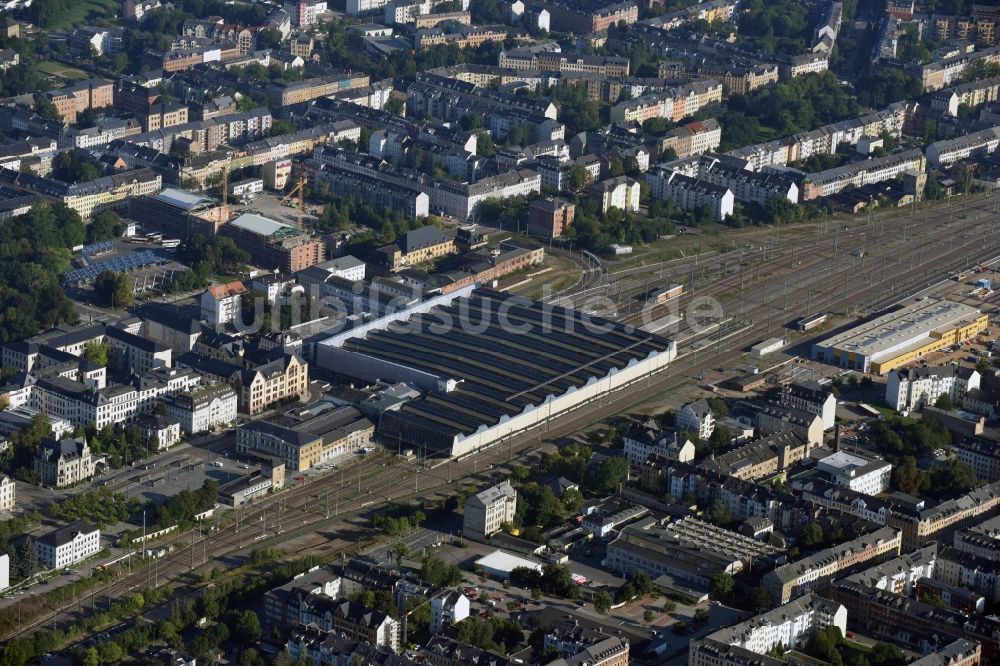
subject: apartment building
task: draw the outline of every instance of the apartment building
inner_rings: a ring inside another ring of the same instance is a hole
[[[677,171],[660,166],[655,166],[645,175],[646,181],[650,188],[650,195],[653,199],[668,201],[682,210],[704,212],[714,221],[722,221],[733,214],[735,203],[735,194],[727,187],[689,176]]]
[[[88,219],[97,213],[113,207],[128,198],[150,195],[162,189],[162,176],[150,169],[138,169],[114,174],[86,182],[70,184],[0,167],[0,181],[11,185],[17,188],[50,197],[65,204],[69,208],[77,212],[83,219]]]
[[[49,532],[35,539],[35,549],[39,564],[44,568],[50,570],[71,566],[101,551],[100,534],[99,529],[83,522],[78,521]]]
[[[239,281],[234,281],[226,284],[214,286],[205,291],[200,298],[201,318],[211,326],[218,327],[239,321],[242,313],[242,298],[248,291],[245,285]]]
[[[34,368],[42,347],[47,346],[79,357],[88,343],[103,341],[106,327],[103,323],[89,325],[57,327],[26,339],[5,344],[2,349],[2,366],[30,373]]]
[[[612,122],[631,123],[642,123],[653,118],[664,118],[675,122],[692,115],[709,104],[722,101],[723,83],[709,79],[701,81],[696,81],[663,92],[646,95],[618,103],[611,107],[610,118]]]
[[[661,138],[656,140],[655,154],[659,156],[668,151],[673,151],[676,158],[681,159],[697,154],[714,151],[718,148],[721,142],[721,127],[715,119],[707,119],[703,121],[695,121],[670,130]]]
[[[509,483],[505,481],[495,486],[487,489],[467,499],[463,508],[463,535],[467,538],[486,543],[489,536],[499,531],[504,524],[511,524],[514,518],[517,502],[517,493]]]
[[[786,650],[803,648],[817,632],[832,626],[840,630],[841,635],[847,635],[848,611],[843,605],[811,593],[807,593],[774,609],[753,617],[741,623],[720,629],[704,637],[690,642],[688,657],[688,666],[726,666],[737,664],[771,666],[767,654],[780,645]],[[750,657],[746,661],[723,657],[729,648],[735,648]]]
[[[284,353],[282,357],[251,369],[243,370],[234,381],[234,386],[238,391],[240,411],[252,415],[259,414],[277,402],[295,398],[299,399],[308,394],[308,364],[295,354]]]
[[[927,147],[925,152],[928,163],[935,167],[946,167],[960,160],[982,155],[992,154],[1000,144],[1000,127],[994,127],[951,139],[943,140],[931,144]]]
[[[333,75],[311,78],[289,83],[272,83],[264,91],[266,97],[271,104],[282,107],[298,104],[344,91],[357,88],[361,88],[371,85],[368,75],[346,73],[341,75]]]
[[[76,81],[64,87],[48,91],[44,95],[55,107],[60,119],[69,124],[75,124],[77,120],[77,115],[89,109],[105,108],[113,106],[115,82],[105,79],[86,79],[80,81]]]
[[[325,259],[325,246],[323,241],[308,232],[254,213],[245,213],[221,227],[218,233],[233,239],[237,246],[249,253],[253,262],[260,267],[276,268],[285,273],[294,273],[305,269]]]
[[[975,472],[977,479],[991,483],[1000,481],[1000,445],[996,441],[983,439],[975,437],[964,437],[954,444],[954,454],[957,459],[970,467]]]
[[[818,415],[792,408],[786,408],[773,404],[759,409],[756,415],[758,433],[764,436],[784,432],[791,432],[808,443],[812,447],[822,444],[824,431],[822,418]]]
[[[458,591],[445,589],[439,591],[430,597],[431,614],[430,631],[433,634],[441,633],[444,629],[469,617],[470,611],[470,601],[465,595]]]
[[[142,374],[158,368],[169,368],[172,364],[172,349],[164,344],[128,332],[114,326],[109,326],[106,330],[105,341],[109,349],[109,363],[112,368],[122,372],[134,374]]]
[[[642,423],[635,423],[623,433],[623,444],[625,456],[632,465],[641,465],[652,455],[662,456],[666,460],[681,462],[685,463],[693,461],[695,456],[695,447],[693,442],[686,437],[680,437],[676,430],[669,430],[661,429],[653,420]]]
[[[417,29],[414,39],[416,49],[428,49],[438,45],[454,45],[460,48],[472,47],[476,48],[487,42],[503,42],[508,38],[509,32],[505,26],[489,26],[457,25],[452,24],[447,30],[435,27]]]
[[[594,183],[590,188],[590,193],[598,203],[600,211],[606,214],[612,207],[626,212],[634,213],[639,211],[640,201],[640,186],[639,182],[627,176],[621,176]]]
[[[933,655],[913,663],[935,664],[966,663],[970,651],[974,660],[977,647],[982,647],[982,663],[991,664],[1000,658],[1000,642],[996,638],[1000,625],[995,618],[987,617],[974,613],[964,613],[910,598],[892,592],[845,581],[839,581],[829,589],[829,596],[846,607],[853,627],[865,631],[877,631],[894,637],[897,644],[912,649],[923,650],[928,644],[927,637],[937,636],[940,644],[947,644],[943,652],[964,660],[956,662],[942,661]],[[959,640],[965,640],[965,647],[957,651],[950,648]]]
[[[151,104],[142,119],[143,121],[143,131],[148,132],[184,124],[189,122],[188,110],[188,106],[175,102]]]
[[[832,195],[851,187],[858,187],[892,180],[909,171],[923,172],[925,168],[925,159],[919,148],[880,157],[867,159],[815,173],[808,174],[802,187],[802,200],[807,201]]]
[[[91,478],[95,471],[95,463],[89,446],[85,438],[66,438],[59,440],[44,437],[33,461],[33,468],[41,485],[56,488],[66,487]]]
[[[603,640],[581,648],[578,652],[554,660],[546,666],[628,666],[631,662],[629,656],[629,642],[619,637],[608,637]]]
[[[558,238],[572,226],[575,215],[575,204],[564,200],[552,197],[546,197],[533,201],[529,207],[527,230],[529,234],[546,238]]]
[[[990,559],[983,558],[973,553],[950,547],[945,547],[940,550],[935,578],[946,584],[971,590],[984,596],[988,604],[1000,601],[1000,563]]]
[[[780,404],[785,407],[800,410],[820,416],[825,430],[831,430],[835,425],[836,407],[837,401],[830,388],[815,381],[805,381],[803,382],[791,382],[783,385],[780,400]]]
[[[974,368],[948,365],[944,366],[923,366],[904,369],[894,369],[888,375],[885,392],[885,402],[899,412],[918,410],[926,406],[933,406],[942,395],[946,395],[955,404],[960,404],[962,399],[969,391],[980,388],[981,376]]]
[[[13,479],[5,475],[0,475],[0,512],[12,511],[16,505],[16,485]],[[0,586],[0,590],[4,589]]]
[[[760,582],[777,603],[787,603],[794,597],[826,587],[840,572],[865,562],[876,563],[899,556],[902,543],[902,535],[900,531],[891,527],[883,527],[871,533],[818,552],[794,562],[783,565],[765,574]]]
[[[561,32],[570,32],[578,34],[588,34],[603,31],[622,22],[632,25],[638,21],[638,4],[631,0],[530,0],[526,5],[549,12],[552,29]]]
[[[181,430],[191,435],[207,432],[219,427],[235,423],[237,419],[238,405],[237,393],[230,385],[220,384],[209,384],[172,396],[165,396],[160,400],[166,409],[166,416],[180,423]]]
[[[838,486],[846,486],[853,491],[869,495],[876,495],[888,491],[891,479],[892,465],[883,459],[874,457],[868,457],[844,451],[838,451],[817,461],[816,469],[827,474],[833,483]]]
[[[699,466],[711,471],[745,480],[754,480],[766,478],[786,469],[794,463],[806,457],[811,449],[808,442],[795,432],[783,431],[749,442],[723,454],[711,456],[700,462]]]
[[[702,440],[708,440],[715,428],[715,418],[708,402],[704,398],[682,406],[675,414],[675,427],[680,432],[690,432]]]
[[[383,646],[395,652],[399,650],[401,629],[400,622],[380,611],[373,610],[352,601],[333,599],[319,595],[313,595],[302,602],[299,612],[300,628],[292,634],[288,644],[289,653],[311,658],[311,654],[306,645],[321,642],[326,634],[338,635],[353,640],[365,641],[374,646]]]

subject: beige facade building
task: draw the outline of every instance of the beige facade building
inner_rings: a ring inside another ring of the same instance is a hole
[[[251,415],[261,413],[276,402],[291,398],[299,398],[308,394],[308,364],[295,354],[286,354],[281,358],[256,368],[243,371],[233,382],[239,396],[240,410]]]
[[[776,603],[787,603],[794,597],[811,592],[828,583],[840,572],[865,562],[873,564],[899,556],[903,541],[901,532],[891,527],[884,527],[858,538],[818,552],[810,556],[779,567],[765,574],[761,582]]]
[[[14,479],[0,474],[0,512],[12,510],[15,506],[16,502],[16,485]]]
[[[38,476],[38,481],[41,485],[59,488],[69,486],[92,477],[95,470],[95,465],[90,448],[85,439],[68,438],[57,441],[50,438],[44,438],[35,457],[33,467]]]
[[[463,535],[467,538],[478,541],[483,542],[491,535],[499,531],[504,524],[512,523],[516,509],[517,494],[509,482],[505,481],[495,486],[487,489],[467,499],[464,506]]]

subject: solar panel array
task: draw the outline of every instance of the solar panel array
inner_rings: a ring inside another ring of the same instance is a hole
[[[166,260],[148,249],[140,252],[134,253],[96,264],[69,271],[65,274],[64,279],[67,283],[77,283],[90,281],[96,279],[103,271],[110,271],[116,273],[128,272],[145,266],[166,263]]]
[[[114,242],[110,240],[101,242],[85,246],[82,248],[81,253],[84,256],[89,256],[96,255],[111,251],[114,246]]]

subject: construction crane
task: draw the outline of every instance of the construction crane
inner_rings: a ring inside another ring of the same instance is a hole
[[[288,205],[288,203],[296,194],[298,195],[297,218],[297,225],[300,230],[303,229],[304,190],[306,182],[306,178],[300,178],[288,193],[280,202],[281,205]]]
[[[222,195],[223,213],[227,221],[229,217],[228,200],[228,179],[232,161],[231,156],[221,168],[222,173],[221,181]]]

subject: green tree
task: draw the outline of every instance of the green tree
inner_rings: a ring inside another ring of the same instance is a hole
[[[951,411],[955,409],[955,406],[948,393],[942,393],[937,399],[934,404],[935,407],[947,411]]]
[[[36,573],[40,568],[36,552],[34,541],[31,537],[26,537],[22,543],[20,548],[17,552],[16,563],[16,577],[20,580],[28,578]]]
[[[260,621],[258,615],[252,611],[247,610],[238,614],[236,620],[235,625],[232,632],[236,639],[244,643],[255,642],[260,638],[262,631]]]
[[[643,612],[643,620],[646,625],[651,624],[655,618],[655,614],[650,610],[648,609]]]
[[[568,182],[571,190],[575,192],[579,192],[589,185],[591,178],[589,173],[582,165],[574,164],[570,169],[568,178]]]
[[[916,458],[913,456],[905,456],[899,464],[893,468],[892,478],[895,486],[900,492],[911,494],[917,492],[923,484],[923,475],[917,467]]]
[[[715,524],[719,526],[725,526],[732,522],[732,518],[728,506],[721,501],[717,501],[713,506],[710,515],[710,520]]]
[[[35,98],[34,110],[36,113],[43,117],[54,120],[60,120],[61,117],[55,105],[46,97],[40,95]]]
[[[252,648],[246,648],[241,652],[239,662],[240,666],[265,666],[265,662],[256,649]]]
[[[84,651],[81,660],[82,666],[100,666],[101,661],[100,656],[96,647],[91,646]]]
[[[100,652],[100,659],[102,664],[117,664],[124,654],[120,645],[114,641],[108,641],[103,643]]]
[[[724,418],[730,416],[730,411],[725,401],[720,398],[709,398],[707,401],[710,409],[714,417],[719,418]]]
[[[88,226],[88,241],[92,243],[119,238],[124,231],[124,222],[118,214],[112,211],[103,211],[95,216],[92,223]]]
[[[107,367],[109,364],[109,347],[107,343],[102,341],[92,341],[85,344],[83,351],[83,357],[95,364]]]
[[[109,270],[105,270],[95,279],[94,289],[103,303],[113,308],[127,308],[134,304],[134,284],[132,279],[129,275],[115,273]]]
[[[700,607],[695,610],[693,616],[693,620],[699,623],[703,623],[708,621],[710,614],[708,609],[704,607]]]
[[[902,649],[895,645],[887,642],[879,641],[874,645],[870,654],[870,663],[876,666],[900,666],[907,661]]]
[[[801,535],[802,543],[807,546],[816,546],[823,542],[824,536],[823,531],[819,524],[814,522],[810,522],[805,527]]]
[[[402,569],[402,562],[409,554],[409,548],[403,540],[399,540],[392,549],[396,560],[397,568]]]
[[[596,492],[603,494],[611,492],[615,490],[627,479],[629,471],[629,464],[628,459],[620,456],[612,456],[601,461],[590,483],[590,487]]]
[[[597,612],[602,614],[606,614],[610,611],[613,601],[611,597],[607,592],[602,590],[597,593],[594,597],[594,607]]]
[[[723,448],[729,446],[732,442],[734,435],[733,431],[726,426],[716,425],[713,429],[709,442],[713,448]]]
[[[773,601],[769,592],[763,586],[758,586],[752,591],[750,599],[751,605],[756,612],[760,612],[769,608],[773,605]]]
[[[712,577],[712,588],[715,595],[722,597],[728,597],[732,595],[734,587],[734,581],[732,575],[726,572],[719,572]]]

